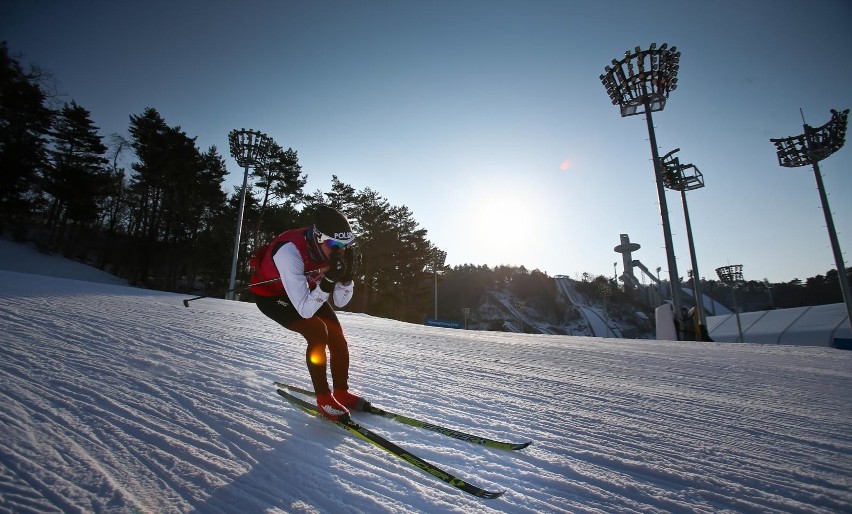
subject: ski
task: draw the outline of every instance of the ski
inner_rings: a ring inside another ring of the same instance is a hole
[[[531,444],[529,441],[520,443],[506,442],[470,434],[424,421],[387,411],[370,404],[365,412],[383,417],[411,426],[439,433],[446,436],[476,444],[498,449],[509,450],[519,450],[525,448]],[[295,386],[278,382],[273,382],[277,387],[288,389],[292,391],[311,396],[315,396],[315,392]]]
[[[331,421],[319,414],[316,406],[279,388],[276,392],[285,399],[308,413],[317,416],[326,421],[333,423],[358,437],[407,462],[417,468],[440,479],[450,485],[475,496],[488,499],[498,498],[506,491],[489,491],[471,484],[447,472],[420,458],[374,432],[360,425],[349,418],[338,421]]]

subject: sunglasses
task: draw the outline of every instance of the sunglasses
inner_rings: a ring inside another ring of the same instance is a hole
[[[350,245],[354,241],[342,241],[331,237],[317,231],[317,242],[324,245],[332,250],[336,249],[341,250],[345,248]]]

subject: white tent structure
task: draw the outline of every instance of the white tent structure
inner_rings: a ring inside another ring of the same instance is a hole
[[[742,334],[741,340],[735,314],[707,317],[707,326],[710,337],[715,341],[724,342],[741,342],[763,344],[773,344],[834,347],[852,349],[852,334],[844,303],[743,313],[739,315]]]

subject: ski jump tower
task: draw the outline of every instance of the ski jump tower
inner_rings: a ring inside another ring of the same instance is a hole
[[[620,278],[624,283],[625,290],[630,291],[640,283],[633,272],[633,267],[638,267],[650,280],[656,284],[659,296],[658,300],[661,304],[665,298],[664,294],[663,285],[640,260],[632,258],[632,253],[642,248],[638,243],[631,242],[628,234],[620,234],[621,245],[614,247],[614,251],[621,254],[623,259],[624,272]]]
[[[628,234],[620,234],[621,244],[614,248],[615,252],[622,254],[624,272],[621,278],[624,283],[625,290],[628,291],[632,290],[636,282],[636,279],[633,273],[633,267],[632,252],[639,250],[642,247],[637,243],[630,242]]]

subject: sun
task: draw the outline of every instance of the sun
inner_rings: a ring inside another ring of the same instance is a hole
[[[528,224],[528,208],[510,195],[499,194],[480,199],[472,204],[474,212],[474,224],[485,234],[489,233],[493,235],[498,232],[509,233],[516,233],[522,230]]]
[[[466,241],[475,246],[475,253],[482,256],[489,264],[522,264],[519,260],[523,255],[523,250],[533,226],[532,204],[517,189],[492,187],[488,189],[481,189],[471,196],[468,204],[470,215],[470,231],[466,235]]]

